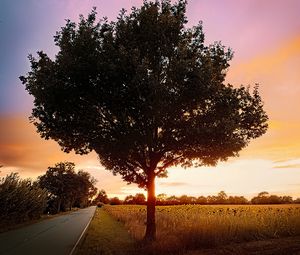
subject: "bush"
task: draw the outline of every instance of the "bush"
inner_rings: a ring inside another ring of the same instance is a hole
[[[3,178],[0,181],[0,224],[15,223],[20,223],[25,221],[39,218],[43,213],[46,207],[47,203],[47,191],[40,188],[37,182],[33,182],[29,179],[21,180],[17,173],[12,173]]]
[[[97,205],[97,207],[101,208],[101,207],[105,205],[104,203],[100,202],[98,202]]]

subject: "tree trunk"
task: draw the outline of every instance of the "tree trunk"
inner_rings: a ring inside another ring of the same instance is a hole
[[[146,231],[144,239],[146,241],[154,241],[156,237],[156,230],[155,211],[155,205],[156,201],[155,192],[155,177],[154,172],[153,170],[153,174],[149,174],[148,178],[147,193],[147,222]]]
[[[60,197],[58,200],[57,211],[57,213],[59,213],[61,209],[61,206],[62,200]]]

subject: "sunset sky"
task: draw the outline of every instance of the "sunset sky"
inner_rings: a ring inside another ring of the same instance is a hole
[[[228,161],[220,163],[217,167],[183,169],[176,167],[169,169],[169,178],[156,180],[157,194],[162,193],[179,195],[186,194],[195,196],[215,194],[224,189],[228,195],[244,195],[249,198],[261,191],[267,191],[273,194],[300,197],[300,15],[300,0],[189,0],[187,12],[188,26],[194,26],[202,19],[207,44],[217,41],[233,49],[235,53],[226,81],[236,86],[241,84],[248,85],[260,84],[260,90],[269,118],[269,129],[265,135],[252,142],[248,147],[241,152],[239,158],[232,158]],[[28,120],[32,107],[33,98],[28,95],[18,78],[29,71],[28,55],[42,49],[52,58],[58,50],[54,45],[53,36],[65,23],[66,18],[77,22],[79,14],[87,15],[93,6],[97,6],[98,18],[105,16],[114,21],[119,11],[123,7],[130,10],[131,6],[140,6],[143,0],[28,0],[24,1],[14,0],[0,0],[0,165],[4,165],[0,173],[2,177],[13,171],[17,171],[23,177],[35,178],[44,173],[48,167],[60,161],[71,161],[76,163],[78,169],[85,169],[98,179],[97,187],[105,189],[110,196],[124,196],[142,191],[134,185],[126,185],[119,176],[114,176],[100,165],[95,152],[85,156],[63,153],[55,142],[43,140],[35,131],[35,127]]]

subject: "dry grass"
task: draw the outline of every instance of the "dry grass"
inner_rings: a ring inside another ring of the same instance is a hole
[[[84,238],[77,249],[75,253],[77,255],[93,255],[97,254],[102,255],[126,255],[133,254],[134,247],[135,243],[128,233],[124,227],[122,223],[115,220],[105,211],[101,208],[97,208],[96,212],[84,237]]]
[[[183,253],[189,250],[194,249],[214,247],[230,243],[236,243],[255,240],[262,240],[266,239],[300,235],[300,205],[266,205],[220,206],[182,205],[184,206],[159,206],[156,208],[157,236],[157,241],[153,244],[153,248],[156,254],[166,254]],[[141,240],[145,232],[146,210],[146,206],[140,206],[124,205],[122,206],[106,206],[105,210],[119,221],[124,222],[125,226],[133,237],[137,240]]]

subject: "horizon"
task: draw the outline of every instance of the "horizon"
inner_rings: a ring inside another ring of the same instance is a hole
[[[291,195],[294,199],[300,197],[300,113],[300,85],[300,75],[298,71],[300,64],[300,21],[298,17],[300,2],[296,0],[280,0],[269,2],[248,0],[241,3],[233,0],[219,1],[189,0],[187,10],[188,26],[196,25],[202,19],[207,44],[219,40],[226,46],[232,48],[235,53],[227,74],[226,82],[237,86],[241,84],[254,86],[258,82],[266,111],[269,116],[269,128],[266,134],[251,142],[249,146],[240,152],[240,157],[219,163],[216,167],[205,167],[185,169],[178,167],[169,168],[169,177],[156,180],[156,194],[178,195],[201,196],[214,195],[223,190],[229,195],[252,197],[263,191],[278,195]],[[22,178],[34,178],[46,172],[47,168],[61,161],[75,162],[77,170],[82,169],[89,172],[98,180],[97,187],[106,191],[110,197],[117,196],[121,198],[131,194],[143,193],[143,190],[132,184],[128,186],[119,176],[115,176],[101,166],[94,152],[84,156],[63,153],[54,141],[41,139],[28,119],[31,112],[33,99],[27,93],[18,78],[30,70],[27,55],[43,49],[52,58],[57,51],[53,41],[53,36],[65,23],[65,19],[69,18],[73,21],[78,21],[79,14],[87,15],[93,6],[97,6],[97,20],[106,15],[111,20],[115,20],[120,9],[124,7],[129,10],[131,6],[140,6],[143,1],[112,1],[105,3],[101,0],[93,0],[83,3],[78,0],[52,1],[51,3],[44,1],[37,3],[33,0],[23,2],[3,0],[0,16],[0,26],[3,30],[3,38],[0,42],[0,55],[3,60],[0,66],[0,165],[4,165],[0,171],[0,177],[4,177],[11,172],[17,171]]]

